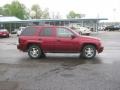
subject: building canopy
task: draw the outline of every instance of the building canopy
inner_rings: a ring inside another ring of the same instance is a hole
[[[22,20],[14,16],[0,16],[0,23],[15,23],[23,21]]]
[[[107,18],[87,18],[81,19],[83,18],[77,19],[34,19],[22,20],[14,16],[0,16],[0,23],[21,23],[34,22],[62,22],[60,21],[65,22],[74,22],[85,21],[88,20],[86,21],[92,20],[94,21],[99,20],[97,21],[102,20],[107,20]]]

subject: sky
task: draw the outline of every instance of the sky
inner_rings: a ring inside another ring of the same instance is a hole
[[[86,18],[108,18],[110,22],[111,21],[120,21],[120,0],[17,0],[21,3],[23,3],[26,7],[30,9],[33,4],[39,4],[42,9],[47,8],[49,8],[49,12],[51,13],[55,12],[53,13],[58,13],[63,17],[61,18],[65,18],[66,14],[67,14],[72,10],[76,12],[76,13],[85,14],[86,16]],[[10,3],[14,0],[1,0],[2,2],[1,4],[0,2],[0,6],[2,6],[8,3]]]

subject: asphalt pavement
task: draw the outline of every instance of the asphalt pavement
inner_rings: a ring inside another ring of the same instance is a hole
[[[120,32],[97,32],[99,33],[94,33],[90,35],[96,37],[102,38],[101,39],[105,48],[103,52],[103,53],[98,54],[95,58],[90,60],[79,58],[79,54],[64,54],[66,53],[60,54],[61,53],[53,54],[46,54],[46,58],[34,60],[35,59],[30,59],[27,54],[22,52],[18,50],[16,46],[18,42],[18,37],[15,35],[13,35],[9,38],[0,38],[0,90],[120,90]]]

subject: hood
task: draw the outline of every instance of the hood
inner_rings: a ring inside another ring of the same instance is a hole
[[[92,41],[90,40],[94,41],[92,40],[98,41],[102,41],[100,39],[96,37],[86,36],[80,36],[80,38],[85,40],[89,40]]]

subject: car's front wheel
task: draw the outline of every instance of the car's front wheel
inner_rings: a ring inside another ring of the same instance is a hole
[[[42,51],[40,47],[36,45],[31,45],[28,49],[28,54],[30,57],[31,58],[36,59],[41,57],[42,55]]]
[[[79,34],[82,35],[82,32],[80,30]]]
[[[82,48],[81,56],[87,59],[91,59],[95,57],[96,53],[96,49],[95,46],[91,45],[88,45],[84,46],[83,50]]]

